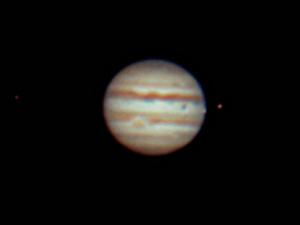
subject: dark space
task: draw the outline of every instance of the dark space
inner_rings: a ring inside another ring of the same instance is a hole
[[[255,38],[244,28],[247,24],[211,18],[204,23],[199,23],[193,18],[193,23],[169,20],[164,23],[153,20],[137,24],[126,21],[119,21],[109,25],[95,21],[91,23],[76,23],[57,21],[19,22],[6,37],[4,66],[8,84],[5,88],[9,105],[7,150],[2,153],[7,178],[14,184],[12,188],[23,186],[32,192],[42,192],[48,190],[67,196],[74,192],[81,193],[93,198],[109,195],[113,198],[136,199],[148,201],[165,196],[170,199],[215,202],[239,201],[239,196],[251,189],[252,181],[261,167],[257,149],[250,150],[253,143],[246,140],[251,132],[250,126],[252,118],[246,116],[245,101],[245,91],[251,83],[252,67],[256,46]],[[160,157],[145,157],[130,152],[116,142],[107,129],[102,113],[102,104],[104,93],[110,81],[119,70],[131,63],[147,58],[165,59],[179,64],[186,68],[200,81],[205,93],[208,111],[204,125],[194,141],[183,149],[173,154]],[[251,194],[247,193],[247,198],[251,198]],[[223,106],[220,110],[218,104]]]

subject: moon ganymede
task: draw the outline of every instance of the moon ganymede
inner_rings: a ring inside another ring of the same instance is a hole
[[[113,78],[106,91],[104,101],[104,117],[109,130],[118,142],[130,150],[145,155],[163,155],[168,154],[182,148],[191,142],[201,129],[206,113],[206,105],[203,91],[198,81],[186,70],[180,66],[171,62],[162,60],[144,60],[132,64],[124,68]]]

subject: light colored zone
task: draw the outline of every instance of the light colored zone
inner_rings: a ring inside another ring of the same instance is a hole
[[[137,100],[118,98],[109,98],[105,101],[109,111],[109,114],[113,113],[118,114],[141,114],[146,113],[144,114],[155,113],[161,117],[167,116],[168,117],[173,115],[177,116],[200,117],[198,115],[206,112],[205,104],[203,102],[181,101],[174,101],[152,100]]]
[[[123,70],[113,79],[107,90],[104,105],[104,114],[109,128],[115,137],[123,144],[132,150],[147,154],[161,154],[168,153],[184,146],[190,142],[198,133],[203,123],[206,111],[206,107],[202,90],[193,77],[186,71],[180,67],[173,64],[162,61],[145,61],[147,62],[134,64]]]

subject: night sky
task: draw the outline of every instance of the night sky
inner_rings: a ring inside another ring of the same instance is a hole
[[[193,22],[169,19],[162,21],[150,19],[141,23],[119,20],[108,24],[101,20],[90,23],[70,20],[25,22],[20,21],[6,36],[5,55],[4,63],[8,84],[5,88],[9,105],[8,119],[9,149],[3,153],[7,174],[12,174],[16,183],[55,185],[61,184],[80,187],[94,191],[103,189],[114,195],[125,196],[135,193],[141,194],[151,192],[160,195],[167,193],[185,198],[178,193],[207,198],[224,198],[242,191],[254,174],[258,174],[257,167],[260,163],[258,150],[247,150],[253,143],[246,141],[251,133],[247,128],[254,118],[246,116],[247,104],[242,92],[252,84],[253,72],[251,65],[256,45],[251,34],[242,28],[245,24],[234,24],[220,19],[207,18],[204,23],[196,22],[196,18],[190,18]],[[160,157],[147,157],[138,155],[127,150],[116,142],[107,129],[102,112],[102,104],[105,91],[109,83],[115,74],[129,64],[144,59],[164,59],[177,63],[191,72],[200,82],[206,96],[207,108],[206,120],[199,134],[189,145],[173,154]]]

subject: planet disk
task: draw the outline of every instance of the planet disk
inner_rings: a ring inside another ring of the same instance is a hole
[[[170,153],[182,148],[188,144],[193,140],[200,130],[204,120],[206,111],[206,105],[203,91],[199,83],[189,72],[180,66],[171,62],[162,60],[143,60],[130,65],[121,70],[112,80],[107,89],[104,100],[104,117],[108,127],[113,136],[125,147],[137,153],[145,155],[162,155]]]

